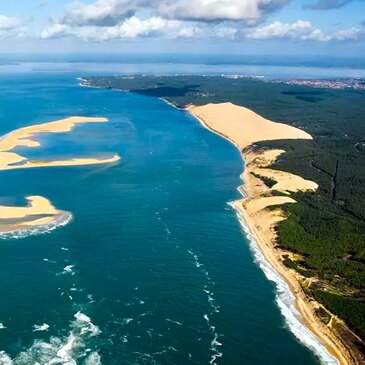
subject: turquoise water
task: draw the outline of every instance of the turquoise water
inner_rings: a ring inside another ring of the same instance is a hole
[[[70,223],[44,234],[0,241],[0,324],[0,364],[193,364],[291,364],[319,364],[318,358],[293,335],[280,312],[274,284],[268,280],[257,264],[235,212],[227,203],[239,197],[237,189],[241,182],[242,161],[237,150],[225,140],[205,130],[189,115],[153,98],[107,90],[83,88],[78,85],[75,74],[47,73],[0,75],[0,135],[20,127],[59,119],[74,115],[108,117],[109,123],[76,127],[73,133],[42,137],[43,148],[37,149],[17,149],[26,156],[38,158],[73,156],[107,156],[117,152],[123,157],[119,163],[103,166],[65,167],[0,171],[0,204],[24,204],[24,196],[39,195],[49,198],[57,208],[71,212],[74,218]],[[306,336],[297,328],[297,337]]]

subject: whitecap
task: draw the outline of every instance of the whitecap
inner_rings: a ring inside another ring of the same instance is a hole
[[[4,351],[0,351],[0,364],[3,365],[13,365],[13,362],[9,355],[7,355]]]
[[[67,265],[65,268],[64,266],[63,273],[72,273],[73,271],[73,267],[74,269],[75,265]]]
[[[0,330],[6,329],[8,327],[4,326],[4,324],[0,322]]]
[[[183,324],[181,322],[169,319],[170,318],[166,318],[166,322],[167,321],[174,324],[181,326],[183,326]]]
[[[43,325],[34,325],[33,328],[33,332],[42,331],[48,331],[49,327],[50,326],[46,323],[41,324]]]
[[[40,365],[44,364],[51,365],[75,365],[79,364],[92,365],[101,365],[100,355],[88,348],[89,340],[101,332],[95,324],[94,325],[88,316],[78,311],[74,316],[75,320],[72,321],[70,325],[71,327],[68,335],[62,338],[56,337],[50,337],[48,342],[41,340],[35,340],[31,346],[20,353],[13,359],[4,352],[0,352],[0,365],[13,365],[14,363],[18,365]]]
[[[128,324],[134,320],[133,318],[125,318],[122,320],[122,324],[125,325],[127,325]]]
[[[100,355],[96,352],[92,352],[86,359],[85,361],[85,365],[101,365],[101,359]]]

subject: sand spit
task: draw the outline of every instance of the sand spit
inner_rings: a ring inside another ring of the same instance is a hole
[[[29,204],[26,206],[0,206],[0,232],[11,232],[38,225],[45,225],[53,223],[59,219],[63,212],[58,210],[52,205],[50,201],[43,197],[39,196],[29,196],[25,198]]]
[[[65,160],[45,161],[30,161],[26,158],[14,152],[10,152],[17,147],[25,147],[32,148],[39,147],[40,143],[36,139],[36,135],[43,133],[63,133],[70,132],[77,124],[86,123],[99,123],[108,121],[108,119],[100,117],[71,117],[65,119],[37,125],[30,126],[18,129],[4,136],[0,140],[0,170],[6,170],[24,168],[60,166],[72,166],[110,163],[118,161],[120,158],[117,154],[110,158],[103,159],[91,158],[78,158]]]
[[[268,168],[285,151],[276,149],[268,150],[259,150],[255,148],[254,144],[261,141],[288,139],[313,139],[308,133],[297,128],[281,123],[276,123],[264,118],[250,110],[230,103],[223,103],[219,104],[209,104],[202,106],[190,106],[186,109],[200,121],[203,126],[232,142],[241,151],[246,167],[241,177],[245,184],[239,188],[245,198],[232,203],[244,220],[254,237],[265,258],[284,279],[295,296],[295,307],[299,312],[302,323],[313,332],[319,341],[325,345],[329,353],[335,356],[342,365],[354,363],[351,356],[343,344],[331,329],[322,323],[315,313],[318,303],[308,298],[302,288],[297,274],[284,266],[283,261],[283,256],[286,252],[275,248],[276,234],[275,228],[278,222],[286,219],[279,205],[286,204],[294,204],[295,200],[290,197],[290,192],[316,190],[319,186],[314,182],[310,181],[289,173]],[[264,183],[264,177],[271,179],[274,184],[270,187]]]

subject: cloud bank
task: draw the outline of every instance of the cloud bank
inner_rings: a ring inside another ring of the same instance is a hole
[[[309,20],[301,20],[291,23],[286,23],[278,21],[267,23],[270,15],[289,4],[292,0],[139,0],[95,0],[89,4],[84,1],[76,0],[65,7],[63,13],[51,17],[51,24],[39,34],[41,39],[55,39],[67,37],[71,37],[90,42],[100,42],[121,39],[131,39],[151,37],[170,39],[221,39],[241,41],[254,40],[285,39],[295,41],[310,41],[323,42],[356,40],[362,38],[362,31],[357,28],[346,29],[331,33],[325,32],[314,26]],[[308,6],[314,9],[324,9],[335,8],[343,6],[352,0],[319,0]],[[13,27],[18,27],[17,18],[0,18],[0,33],[6,22],[13,23]]]

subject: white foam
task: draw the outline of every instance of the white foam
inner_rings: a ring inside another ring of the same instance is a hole
[[[48,331],[49,327],[50,326],[46,323],[45,323],[41,325],[34,325],[33,328],[33,332],[42,331]]]
[[[246,225],[243,217],[239,210],[237,210],[237,216],[240,222],[246,236],[255,261],[263,271],[267,279],[275,283],[276,287],[276,301],[281,313],[282,314],[289,329],[300,342],[311,350],[318,357],[322,364],[331,365],[339,365],[339,362],[316,337],[301,321],[301,316],[295,307],[295,298],[287,284],[274,268],[265,258],[253,236]]]
[[[17,230],[9,232],[0,232],[0,239],[22,239],[30,236],[43,234],[47,234],[60,227],[67,225],[72,219],[72,213],[65,211],[61,211],[60,217],[57,219],[49,223]]]
[[[209,330],[213,337],[210,347],[211,354],[210,364],[217,365],[216,360],[222,357],[223,353],[219,351],[219,346],[223,345],[217,339],[222,336],[216,332],[216,328],[211,322],[209,315],[213,315],[220,312],[220,306],[215,303],[214,294],[212,288],[215,284],[215,283],[211,278],[208,271],[203,264],[199,261],[199,257],[194,252],[191,248],[187,251],[192,257],[194,261],[195,265],[204,275],[206,279],[206,283],[203,288],[203,292],[207,295],[207,299],[211,310],[209,314],[204,314],[203,318],[206,320]]]
[[[122,322],[123,325],[127,325],[128,324],[134,320],[133,318],[124,318]]]
[[[58,263],[57,262],[53,260],[51,260],[47,258],[43,258],[44,263],[45,262],[48,262],[54,264]]]
[[[73,271],[73,267],[74,269],[75,265],[67,265],[65,268],[64,266],[63,273],[72,273]]]
[[[181,326],[183,326],[183,324],[181,322],[169,319],[170,318],[166,318],[166,322],[167,321],[174,324]]]
[[[45,365],[75,365],[79,364],[90,365],[101,365],[100,357],[98,353],[88,348],[89,340],[100,333],[99,328],[94,324],[88,316],[78,311],[74,316],[75,320],[71,322],[71,327],[68,336],[62,338],[56,337],[51,337],[48,342],[41,340],[35,340],[31,346],[20,353],[13,360],[9,355],[0,350],[0,365]],[[39,326],[34,326],[34,328],[45,328],[46,324]]]
[[[93,352],[86,358],[85,363],[85,365],[101,365],[101,360],[100,356],[97,352]]]
[[[0,330],[6,329],[7,327],[3,325],[4,324],[0,322]]]
[[[3,365],[13,365],[13,361],[12,360],[4,351],[0,351],[0,364]]]

